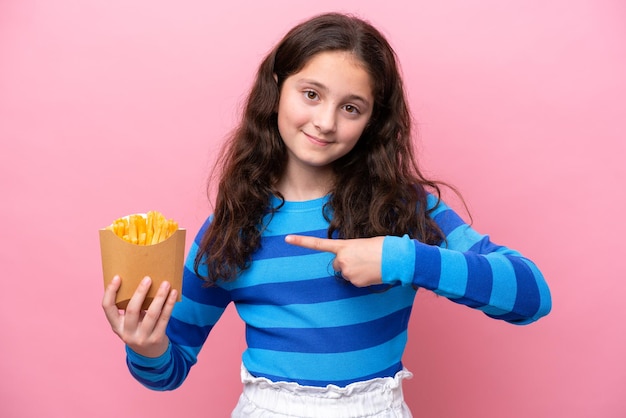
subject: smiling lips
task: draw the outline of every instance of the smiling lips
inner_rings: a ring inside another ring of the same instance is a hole
[[[309,139],[309,141],[316,145],[322,146],[326,146],[332,143],[332,141],[324,140],[320,139],[316,137],[303,132],[305,136]]]

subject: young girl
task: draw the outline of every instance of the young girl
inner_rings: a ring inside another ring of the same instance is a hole
[[[197,235],[186,261],[181,302],[175,305],[176,295],[165,282],[146,313],[139,310],[151,282],[147,277],[139,287],[124,312],[118,312],[113,300],[122,280],[117,276],[104,293],[103,307],[115,333],[127,344],[127,363],[133,376],[150,389],[171,390],[183,383],[207,336],[231,301],[246,324],[247,348],[243,354],[241,372],[244,389],[232,417],[411,417],[403,398],[401,381],[411,375],[401,364],[412,305],[418,288],[424,288],[500,320],[527,325],[550,312],[550,292],[537,266],[514,250],[495,244],[475,231],[440,200],[438,184],[425,178],[417,167],[411,144],[411,119],[393,50],[376,28],[357,18],[339,14],[324,14],[294,27],[261,63],[240,124],[220,159],[220,177],[215,209]]]

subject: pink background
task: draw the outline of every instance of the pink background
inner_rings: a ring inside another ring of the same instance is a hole
[[[179,220],[193,235],[209,211],[203,187],[215,149],[233,124],[260,59],[292,25],[320,11],[352,11],[372,21],[388,36],[400,57],[412,107],[418,124],[421,161],[427,173],[459,186],[470,207],[476,228],[532,257],[542,268],[553,291],[553,313],[527,328],[506,325],[427,293],[418,296],[410,328],[410,340],[405,361],[416,377],[406,384],[406,395],[415,415],[429,417],[626,417],[626,335],[622,302],[626,287],[624,258],[626,155],[626,5],[620,0],[501,1],[493,0],[408,1],[401,7],[380,0],[243,2],[115,0],[0,0],[0,220],[0,258],[4,279],[0,294],[0,417],[132,416],[147,417],[226,417],[240,393],[238,370],[243,342],[242,325],[231,308],[216,328],[184,386],[169,394],[148,391],[135,382],[126,370],[122,343],[111,333],[100,307],[102,277],[97,230],[121,215],[155,209]]]

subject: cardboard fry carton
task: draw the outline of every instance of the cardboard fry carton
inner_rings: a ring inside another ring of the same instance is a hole
[[[144,277],[149,276],[152,280],[152,284],[141,309],[147,309],[155,296],[160,284],[164,281],[168,281],[173,289],[178,289],[178,301],[181,301],[186,229],[177,229],[170,237],[159,243],[151,245],[136,245],[125,241],[110,230],[104,228],[99,230],[99,234],[104,282],[105,289],[116,275],[120,275],[122,282],[116,298],[116,304],[119,309],[125,309],[130,299]]]

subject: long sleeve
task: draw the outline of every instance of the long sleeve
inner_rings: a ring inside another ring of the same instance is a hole
[[[166,332],[170,341],[167,351],[161,356],[157,358],[150,358],[139,355],[127,347],[127,365],[132,375],[143,385],[154,390],[172,390],[180,386],[186,378],[192,366],[196,363],[198,354],[213,327],[217,322],[230,302],[230,293],[219,287],[204,287],[204,281],[194,273],[194,262],[200,240],[211,220],[207,220],[196,236],[186,260],[183,276],[182,300],[176,304]]]
[[[520,325],[531,323],[548,314],[551,309],[551,297],[549,289],[542,274],[535,264],[515,250],[492,243],[487,235],[479,234],[461,219],[452,209],[440,202],[431,215],[446,235],[446,240],[439,246],[428,245],[407,237],[386,237],[383,246],[383,282],[388,283],[400,282],[405,285],[411,285],[430,290],[453,301],[484,312],[487,316]],[[436,198],[429,196],[431,207],[436,203]]]

